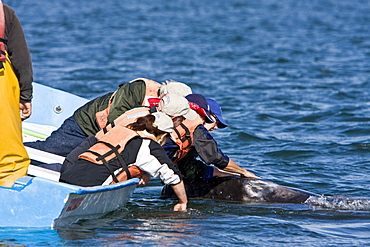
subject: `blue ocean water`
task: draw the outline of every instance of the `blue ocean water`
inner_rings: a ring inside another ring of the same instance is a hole
[[[338,196],[330,201],[323,199],[304,204],[246,204],[199,200],[190,200],[188,213],[171,212],[174,201],[158,199],[162,185],[156,180],[136,190],[127,208],[98,220],[86,221],[58,230],[34,228],[0,228],[0,246],[120,246],[126,244],[141,246],[298,246],[370,246],[370,96],[370,27],[370,2],[366,0],[258,1],[238,0],[188,0],[128,1],[3,0],[15,10],[21,20],[32,55],[35,81],[91,99],[116,89],[118,85],[139,77],[145,77],[161,82],[168,78],[187,83],[196,92],[217,100],[222,106],[229,128],[212,132],[223,151],[240,165],[267,180],[329,196]]]

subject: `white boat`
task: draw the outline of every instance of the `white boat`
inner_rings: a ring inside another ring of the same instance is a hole
[[[59,172],[40,167],[34,164],[63,163],[64,157],[27,147],[27,151],[32,161],[28,171],[28,176],[16,180],[12,188],[0,187],[0,227],[43,227],[47,226],[56,227],[70,224],[81,219],[99,218],[103,215],[123,207],[129,200],[140,179],[134,178],[117,184],[89,187],[82,187],[59,182]],[[56,129],[80,106],[85,104],[88,100],[66,92],[34,83],[33,113],[31,117],[23,122],[23,141],[32,141],[45,139],[52,131]]]
[[[111,185],[90,187],[82,187],[67,184],[40,177],[25,176],[17,180],[14,185],[10,188],[1,187],[0,192],[1,201],[0,204],[0,227],[55,227],[68,225],[82,219],[87,219],[98,218],[109,212],[116,210],[123,207],[127,203],[139,180],[137,178]]]

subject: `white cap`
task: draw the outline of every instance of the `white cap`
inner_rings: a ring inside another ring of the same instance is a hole
[[[192,92],[191,88],[187,85],[181,82],[173,81],[174,80],[170,80],[165,82],[160,86],[159,92],[159,96],[162,97],[167,94],[177,94],[184,97],[188,95],[188,94],[192,94]]]
[[[158,128],[160,130],[165,132],[170,133],[173,131],[173,127],[174,128],[172,119],[167,115],[164,113],[160,112],[156,112],[151,114],[154,116],[155,116],[155,120],[153,124],[153,126]]]
[[[190,109],[188,100],[184,97],[176,94],[166,94],[160,101],[158,106],[158,110],[172,117],[181,116],[185,117],[187,119],[191,120],[195,120],[197,115],[195,111]]]

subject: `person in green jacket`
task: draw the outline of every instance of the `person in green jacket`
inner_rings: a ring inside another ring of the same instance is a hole
[[[29,142],[25,142],[24,145],[30,147],[62,156],[66,156],[76,147],[82,143],[88,136],[93,135],[127,111],[140,106],[150,106],[149,99],[156,99],[168,93],[177,92],[183,92],[186,94],[191,93],[191,88],[184,83],[173,81],[168,81],[162,84],[156,82],[152,80],[143,78],[139,78],[124,84],[119,85],[119,89],[114,92],[109,93],[90,101],[76,110],[73,115],[65,120],[63,124],[44,141]]]

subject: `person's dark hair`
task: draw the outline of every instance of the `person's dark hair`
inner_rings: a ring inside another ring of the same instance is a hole
[[[163,134],[168,134],[165,132],[160,130],[156,127],[153,126],[154,120],[155,122],[155,117],[152,115],[146,115],[148,116],[140,117],[135,122],[128,125],[126,126],[129,128],[136,131],[141,131],[145,130],[149,133],[154,135],[155,136],[159,136]]]

